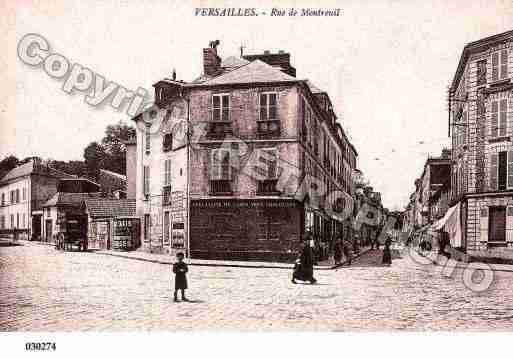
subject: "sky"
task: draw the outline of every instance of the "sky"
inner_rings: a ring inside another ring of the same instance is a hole
[[[33,155],[60,160],[81,160],[84,148],[91,142],[102,138],[106,126],[120,121],[130,122],[127,114],[107,106],[94,107],[84,102],[85,92],[69,94],[62,90],[64,81],[52,78],[40,67],[30,67],[17,58],[17,43],[28,33],[40,34],[49,41],[50,51],[63,55],[72,63],[78,63],[132,91],[142,87],[152,91],[152,84],[176,70],[178,79],[189,81],[201,74],[203,49],[211,40],[220,39],[218,51],[222,58],[238,54],[242,43],[246,54],[283,50],[290,52],[299,79],[309,79],[318,87],[328,92],[340,121],[358,152],[358,165],[375,190],[381,192],[384,205],[391,209],[403,209],[414,186],[414,180],[420,176],[427,156],[438,156],[444,146],[448,147],[446,89],[454,74],[464,45],[475,40],[513,29],[513,4],[511,0],[393,1],[378,0],[344,1],[246,2],[243,7],[253,7],[268,14],[272,8],[341,8],[341,16],[332,18],[322,17],[198,17],[194,15],[195,7],[241,7],[235,2],[208,1],[178,2],[161,0],[133,1],[44,1],[20,0],[16,1],[0,1],[4,20],[0,27],[5,50],[0,55],[0,70],[4,86],[0,86],[0,159],[11,153],[20,158]]]

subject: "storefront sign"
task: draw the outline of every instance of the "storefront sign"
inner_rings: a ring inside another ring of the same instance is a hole
[[[239,199],[235,200],[191,200],[191,208],[295,208],[299,207],[299,203],[293,200],[244,200]]]

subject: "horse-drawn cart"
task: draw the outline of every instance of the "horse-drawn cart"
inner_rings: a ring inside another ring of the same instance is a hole
[[[59,231],[56,242],[56,250],[72,250],[75,245],[79,251],[87,251],[88,246],[87,235],[87,215],[77,215],[65,214],[58,219]]]

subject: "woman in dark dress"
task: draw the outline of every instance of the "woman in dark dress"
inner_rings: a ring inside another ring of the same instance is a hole
[[[391,240],[389,236],[387,234],[387,237],[385,241],[384,246],[382,261],[383,264],[391,265],[392,261],[391,256],[391,252],[390,248],[391,244]]]
[[[183,261],[184,257],[184,253],[177,253],[177,262],[173,264],[173,273],[175,273],[175,281],[174,302],[178,301],[177,293],[178,295],[178,290],[182,291],[181,292],[182,301],[187,301],[187,298],[185,296],[185,289],[187,289],[187,282],[186,273],[188,272],[188,268],[187,264]]]
[[[308,281],[312,283],[316,283],[316,279],[313,276],[314,257],[312,250],[308,241],[307,241],[304,246],[301,253],[298,264],[294,268],[292,280],[294,284],[296,279],[303,281]]]

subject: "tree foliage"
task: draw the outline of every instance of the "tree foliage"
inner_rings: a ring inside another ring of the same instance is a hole
[[[99,169],[106,169],[121,174],[126,174],[126,147],[124,142],[136,136],[136,131],[134,127],[125,124],[120,121],[116,124],[107,126],[104,137],[99,141],[92,141],[84,150],[83,155],[84,161],[62,161],[52,159],[48,161],[49,165],[54,168],[63,172],[80,177],[88,177],[97,181]],[[27,157],[21,160],[15,156],[9,155],[0,161],[0,178],[12,169],[37,157]]]

